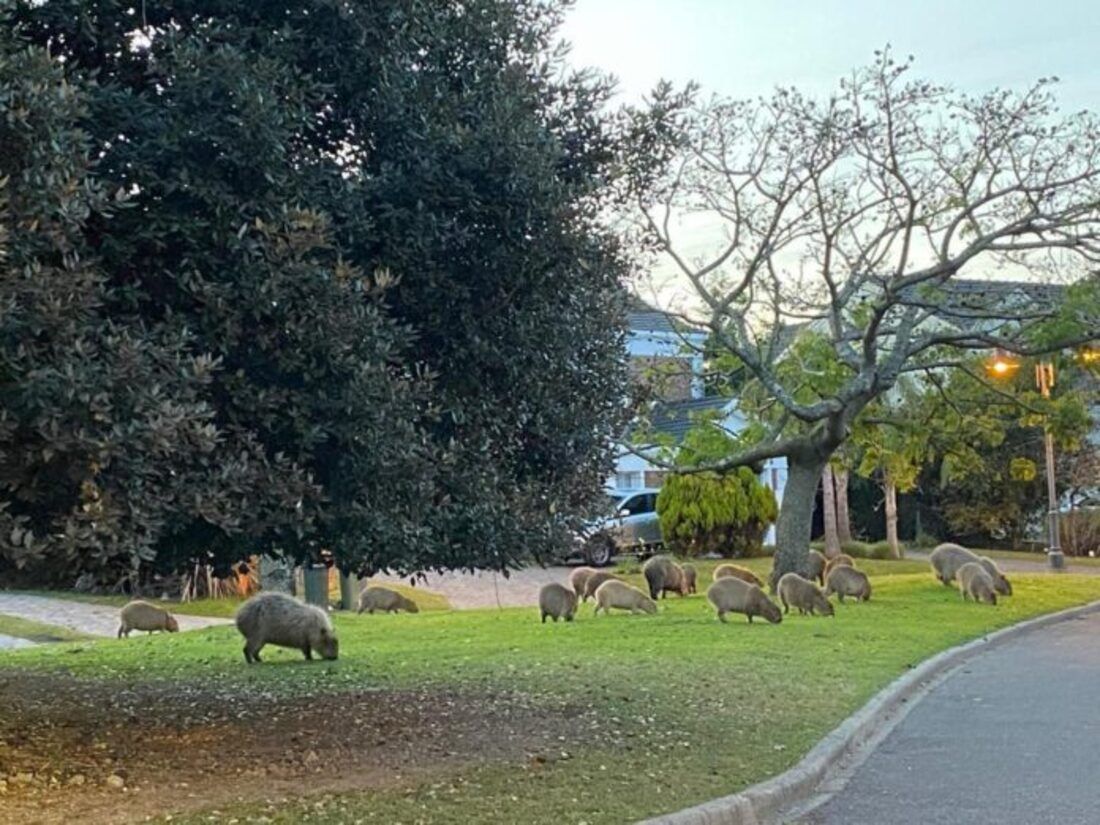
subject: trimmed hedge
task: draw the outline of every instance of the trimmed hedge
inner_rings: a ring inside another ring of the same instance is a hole
[[[693,556],[714,553],[727,557],[747,557],[763,555],[763,535],[779,513],[773,492],[748,468],[742,467],[728,474],[704,473],[669,476],[663,486],[656,502],[665,546],[676,555]]]

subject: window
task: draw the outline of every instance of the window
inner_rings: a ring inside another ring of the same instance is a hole
[[[627,471],[616,473],[616,486],[620,489],[638,489],[642,487],[642,473],[639,471]]]
[[[626,510],[629,515],[638,515],[655,512],[655,494],[644,494],[630,497],[623,502],[622,509]]]

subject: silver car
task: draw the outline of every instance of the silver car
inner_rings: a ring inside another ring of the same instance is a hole
[[[636,491],[608,493],[608,515],[588,523],[578,537],[579,552],[590,565],[601,566],[608,565],[615,553],[634,552],[642,555],[651,553],[662,545],[662,539],[656,507],[658,489],[641,489]]]

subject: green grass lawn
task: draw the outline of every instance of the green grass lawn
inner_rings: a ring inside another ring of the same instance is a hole
[[[539,624],[535,608],[375,616],[335,615],[342,653],[338,662],[304,664],[297,652],[267,648],[265,665],[246,667],[235,630],[225,627],[175,635],[50,646],[6,655],[8,668],[64,671],[79,677],[123,684],[154,680],[209,684],[268,696],[337,694],[351,690],[405,688],[518,693],[549,708],[571,707],[602,720],[582,741],[563,745],[568,755],[535,765],[486,759],[435,781],[412,781],[395,789],[242,806],[190,821],[223,821],[226,816],[284,822],[622,822],[673,810],[731,792],[787,769],[832,728],[887,683],[935,652],[1027,618],[1100,598],[1100,577],[1013,575],[1015,595],[994,607],[961,602],[957,592],[933,581],[925,563],[883,562],[860,564],[875,575],[872,602],[838,605],[836,618],[790,617],[780,625],[717,622],[703,596],[664,599],[658,616],[592,616],[591,601],[573,623]],[[766,571],[770,559],[748,562]],[[701,591],[710,575],[701,570]]]
[[[80,641],[94,638],[65,627],[41,623],[0,613],[0,634],[26,639],[37,642]]]

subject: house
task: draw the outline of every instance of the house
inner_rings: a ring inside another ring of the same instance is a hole
[[[704,347],[707,336],[705,331],[686,325],[635,297],[629,309],[627,346],[632,377],[635,381],[648,383],[656,400],[650,415],[650,429],[665,441],[670,437],[675,444],[704,416],[712,419],[712,424],[734,435],[742,430],[748,422],[740,412],[735,398],[706,396],[704,392]],[[607,486],[613,494],[623,494],[643,488],[660,488],[666,471],[654,462],[659,445],[624,442],[619,449],[614,474]],[[767,461],[760,479],[774,491],[777,501],[781,501],[787,475],[786,458]],[[765,537],[765,542],[774,542],[774,526]]]

